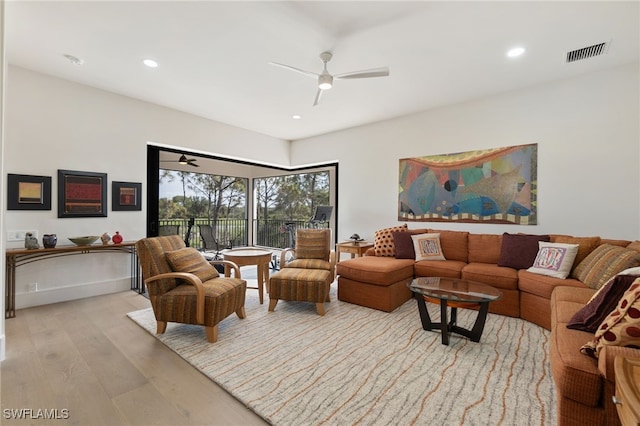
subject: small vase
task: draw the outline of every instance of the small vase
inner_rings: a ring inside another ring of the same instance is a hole
[[[43,244],[44,248],[55,248],[55,247],[57,243],[57,235],[55,234],[44,234],[43,237]]]
[[[111,236],[107,233],[106,232],[102,234],[101,239],[103,245],[108,245],[109,241],[111,240]]]
[[[113,234],[112,240],[114,244],[119,244],[123,241],[123,237],[120,235],[118,231],[117,230],[114,236]]]

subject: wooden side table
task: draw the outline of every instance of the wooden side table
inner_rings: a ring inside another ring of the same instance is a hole
[[[640,358],[629,358],[618,356],[614,361],[615,378],[616,384],[615,396],[613,398],[621,422],[623,426],[636,425],[640,424]]]
[[[374,243],[363,241],[356,243],[351,241],[347,242],[338,243],[336,246],[337,262],[340,262],[340,253],[349,253],[353,259],[356,256],[361,257],[370,248],[374,246]]]
[[[269,280],[269,265],[272,256],[272,252],[267,250],[249,247],[230,250],[223,253],[224,260],[229,260],[235,263],[239,266],[256,265],[257,267],[257,278],[260,304],[263,304],[263,290],[265,282],[268,286]],[[225,265],[225,276],[230,276],[230,269],[228,265]],[[246,287],[250,289],[254,287]]]

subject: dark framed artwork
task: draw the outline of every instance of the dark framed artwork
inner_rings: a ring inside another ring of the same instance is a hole
[[[141,210],[141,183],[112,181],[112,211],[137,211]]]
[[[7,206],[8,210],[51,210],[51,177],[47,176],[19,175],[17,174],[7,174],[8,189],[7,193],[8,195]]]
[[[101,173],[65,170],[58,170],[58,218],[85,217],[107,217],[107,173]]]

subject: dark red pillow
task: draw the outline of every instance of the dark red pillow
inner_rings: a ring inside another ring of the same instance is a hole
[[[567,324],[567,328],[580,330],[595,333],[607,316],[614,310],[625,293],[631,285],[639,276],[637,275],[617,275],[600,289],[596,296],[573,316]]]
[[[550,235],[513,234],[503,233],[500,257],[498,261],[498,266],[509,267],[516,269],[526,269],[532,266],[534,262],[539,249],[538,241],[550,242]]]
[[[400,259],[415,259],[415,252],[412,238],[410,237],[414,234],[411,232],[392,232],[395,248],[395,258]]]

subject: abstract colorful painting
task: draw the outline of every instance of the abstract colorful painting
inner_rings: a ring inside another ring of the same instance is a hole
[[[450,154],[400,159],[399,166],[399,186],[398,221],[434,221],[496,223],[527,225],[535,225],[537,221],[537,144],[522,145]]]

